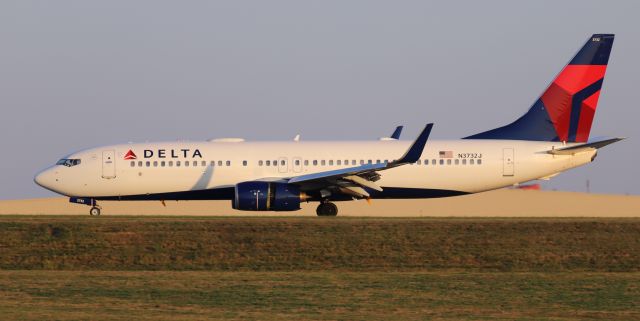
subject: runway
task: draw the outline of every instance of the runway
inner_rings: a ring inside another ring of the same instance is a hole
[[[349,202],[339,202],[340,216],[405,217],[640,217],[640,195],[614,195],[551,191],[539,191],[502,189],[494,191],[457,197],[434,199],[400,200],[373,200],[370,205],[364,200]],[[166,201],[164,206],[159,201],[140,202],[108,201],[101,202],[103,215],[144,215],[217,216],[315,216],[316,203],[302,204],[302,210],[293,212],[246,212],[233,210],[229,201]],[[88,215],[89,207],[70,203],[64,197],[50,198],[0,201],[0,215]]]

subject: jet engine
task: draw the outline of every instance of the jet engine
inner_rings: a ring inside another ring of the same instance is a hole
[[[235,196],[232,203],[233,209],[248,211],[295,211],[300,209],[300,203],[306,200],[306,195],[300,192],[299,187],[292,184],[273,182],[268,182],[250,181],[237,184],[235,187]]]

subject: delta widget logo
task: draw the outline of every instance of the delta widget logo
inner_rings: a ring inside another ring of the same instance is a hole
[[[133,160],[137,159],[137,157],[135,153],[131,150],[129,150],[124,157],[125,160]]]

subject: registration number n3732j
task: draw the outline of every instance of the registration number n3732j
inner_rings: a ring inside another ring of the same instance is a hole
[[[473,159],[482,158],[482,153],[458,153],[458,158],[460,158],[464,159],[469,158]]]

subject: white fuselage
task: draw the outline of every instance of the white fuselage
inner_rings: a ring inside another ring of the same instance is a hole
[[[232,187],[239,182],[285,178],[378,162],[392,161],[402,156],[412,142],[389,140],[387,141],[315,142],[309,141],[293,142],[169,142],[114,145],[90,149],[69,155],[68,159],[80,159],[80,163],[74,166],[55,165],[38,174],[35,182],[53,191],[68,196],[103,198],[208,190]],[[552,149],[570,146],[557,142],[549,142],[506,140],[464,140],[428,141],[419,162],[383,171],[377,184],[384,189],[409,189],[454,191],[464,193],[473,193],[495,189],[549,176],[590,162],[596,154],[595,149],[573,155],[553,155],[546,152]],[[393,194],[398,198],[411,198],[412,194],[403,195]],[[135,154],[135,159],[130,155],[125,159],[130,150]]]

